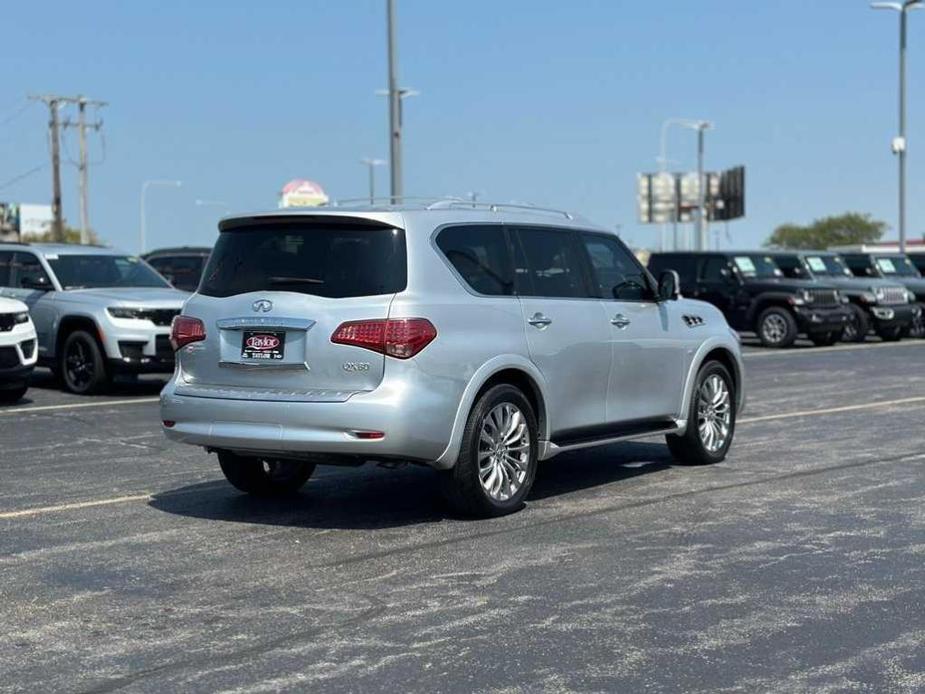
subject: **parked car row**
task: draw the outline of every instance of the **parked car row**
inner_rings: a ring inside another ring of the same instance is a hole
[[[831,252],[802,251],[688,252],[654,253],[647,266],[656,275],[667,270],[677,271],[683,295],[709,302],[721,310],[732,328],[742,332],[754,332],[765,347],[787,348],[802,334],[819,346],[831,345],[841,340],[860,342],[872,331],[885,341],[894,341],[906,336],[923,337],[923,317],[925,313],[925,281],[906,256],[867,256],[860,254],[843,257]]]

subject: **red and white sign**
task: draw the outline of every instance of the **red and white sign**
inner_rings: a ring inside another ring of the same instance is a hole
[[[276,337],[272,335],[255,335],[248,337],[245,343],[246,347],[254,350],[261,351],[271,350],[277,348],[280,344],[280,340]]]
[[[315,207],[324,205],[329,202],[329,197],[318,183],[304,179],[294,179],[284,186],[280,194],[279,207],[283,208],[292,207]]]

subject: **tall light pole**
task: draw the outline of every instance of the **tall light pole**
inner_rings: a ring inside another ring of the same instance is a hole
[[[387,162],[381,159],[371,158],[364,158],[359,161],[368,168],[368,188],[370,205],[375,205],[375,167],[383,165]]]
[[[402,103],[405,98],[419,95],[418,90],[399,88],[397,75],[398,67],[396,32],[395,0],[387,0],[387,32],[388,54],[388,89],[377,93],[388,97],[390,142],[390,194],[392,204],[397,203],[403,195],[402,168]]]
[[[146,215],[145,210],[146,196],[148,188],[152,186],[161,186],[180,187],[183,183],[178,180],[147,180],[143,182],[141,190],[140,213],[140,253],[144,253],[146,249]]]
[[[698,134],[698,186],[699,190],[698,203],[698,212],[696,224],[696,243],[698,249],[707,250],[707,245],[705,229],[706,212],[705,206],[704,157],[704,135],[705,131],[713,128],[713,124],[705,120],[671,118],[664,121],[661,128],[659,166],[662,173],[667,172],[667,137],[668,127],[677,126],[696,130]],[[673,242],[675,251],[678,247],[677,219],[675,219],[675,226]],[[661,244],[664,245],[664,237]]]
[[[901,253],[905,253],[906,247],[906,115],[906,57],[907,35],[907,15],[910,10],[923,8],[922,0],[903,0],[903,2],[876,2],[871,4],[872,9],[892,10],[900,13],[899,62],[899,134],[893,141],[892,146],[893,152],[898,156],[899,168],[899,211],[898,216],[899,238],[899,249]]]

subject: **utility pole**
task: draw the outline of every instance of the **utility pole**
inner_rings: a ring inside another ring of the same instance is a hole
[[[79,167],[81,244],[87,244],[89,240],[88,182],[88,158],[86,140],[86,129],[91,128],[98,132],[102,125],[102,120],[87,124],[86,119],[86,108],[88,104],[99,107],[105,106],[106,102],[87,99],[80,95],[76,100],[78,107],[78,120],[76,124],[66,120],[63,124],[63,128],[74,127],[78,128],[79,146]]]
[[[49,109],[49,129],[51,144],[52,182],[52,205],[53,223],[52,230],[54,240],[59,242],[64,240],[64,236],[61,203],[60,162],[59,121],[59,107],[63,97],[53,95],[29,96],[30,100],[42,101]]]
[[[86,99],[82,96],[67,96],[48,94],[30,96],[30,100],[41,101],[48,106],[50,115],[49,124],[53,192],[52,199],[53,227],[53,237],[55,241],[61,242],[65,241],[62,211],[60,170],[60,128],[77,127],[79,131],[80,147],[80,164],[81,243],[87,243],[89,230],[87,197],[88,185],[88,166],[86,140],[85,134],[88,127],[98,130],[102,125],[100,121],[90,124],[86,123],[85,115],[86,105],[105,106],[105,102]],[[61,123],[59,111],[61,104],[77,104],[79,109],[79,118],[77,123],[72,123],[69,119]]]

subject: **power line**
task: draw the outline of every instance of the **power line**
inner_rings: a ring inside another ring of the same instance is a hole
[[[10,112],[0,120],[0,127],[5,126],[22,114],[32,106],[34,102],[27,100],[15,109]]]
[[[4,189],[14,184],[43,169],[48,165],[46,161],[24,172],[4,182],[0,183],[0,189]]]

